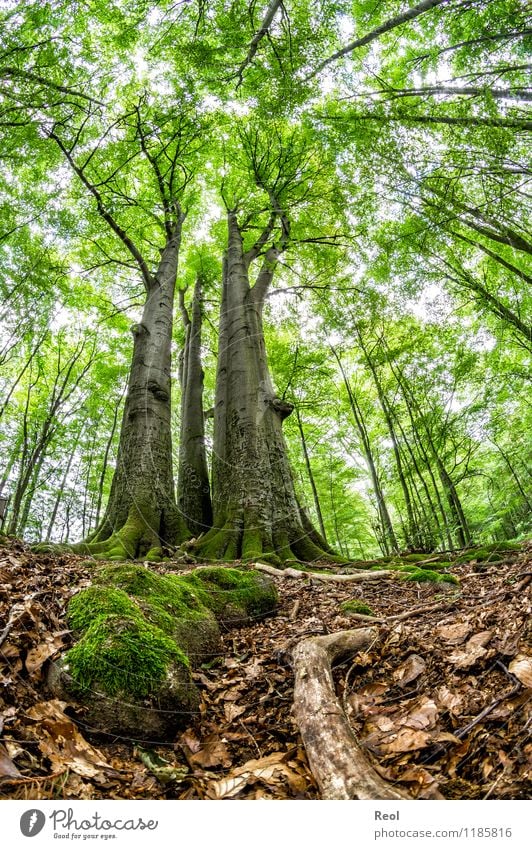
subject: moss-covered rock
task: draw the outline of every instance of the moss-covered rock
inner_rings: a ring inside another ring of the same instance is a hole
[[[341,611],[346,614],[360,614],[374,617],[376,615],[370,606],[364,602],[358,599],[352,599],[341,603]]]
[[[67,612],[69,624],[80,639],[50,671],[49,684],[55,694],[79,702],[84,708],[84,720],[95,728],[140,739],[168,739],[182,725],[190,721],[190,715],[198,708],[199,698],[190,670],[202,662],[211,662],[221,651],[219,624],[239,623],[268,614],[275,608],[277,598],[274,584],[263,573],[225,568],[199,569],[182,575],[160,574],[138,564],[126,563],[104,567],[96,576],[94,584],[76,594],[71,600]]]

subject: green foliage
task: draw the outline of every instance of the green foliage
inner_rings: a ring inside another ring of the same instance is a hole
[[[248,248],[268,221],[272,189],[290,217],[290,240],[264,310],[268,355],[277,393],[297,408],[283,424],[300,502],[330,544],[345,558],[365,559],[410,548],[443,551],[473,543],[495,563],[506,539],[525,539],[532,529],[529,380],[531,329],[529,212],[522,183],[528,169],[525,112],[527,73],[526,13],[520,0],[441,5],[387,30],[385,24],[401,12],[397,3],[298,0],[290,4],[99,2],[84,5],[12,1],[0,13],[3,37],[0,106],[2,176],[0,180],[0,396],[0,482],[11,497],[7,526],[21,535],[58,542],[88,537],[100,520],[111,489],[132,340],[129,330],[144,296],[142,275],[119,232],[138,247],[150,272],[157,265],[176,197],[186,211],[178,287],[188,287],[200,268],[208,279],[204,321],[205,409],[213,407],[220,281],[226,233],[224,203],[238,210]],[[120,560],[132,552],[124,534],[99,556]],[[257,542],[248,531],[245,554],[253,558]],[[79,170],[98,188],[100,201],[81,181]],[[174,431],[178,432],[180,399],[174,391]],[[145,559],[157,561],[163,553],[153,547]],[[183,330],[175,330],[175,349],[182,347]],[[278,223],[271,238],[278,243],[284,235]],[[212,445],[212,419],[207,420],[207,444]],[[332,58],[358,38],[365,42]],[[86,345],[76,359],[79,337]]]

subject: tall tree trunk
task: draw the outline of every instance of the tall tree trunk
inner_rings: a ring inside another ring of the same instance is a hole
[[[199,535],[212,527],[212,509],[205,443],[205,432],[203,402],[204,374],[201,361],[202,301],[203,278],[198,274],[195,285],[192,306],[190,312],[185,307],[183,290],[179,293],[181,311],[185,328],[185,341],[180,372],[182,394],[178,478],[178,504],[187,526],[193,535]]]
[[[404,398],[414,437],[432,483],[436,499],[444,525],[448,548],[453,549],[453,542],[448,518],[440,493],[434,472],[432,468],[431,458],[422,438],[413,413],[413,409],[416,411],[422,422],[423,419],[422,411],[409,383],[401,369],[397,366],[390,360],[391,369],[396,378]],[[431,435],[426,426],[424,428],[428,444],[431,449],[434,448]],[[432,453],[434,457],[433,449]]]
[[[460,547],[465,547],[471,543],[471,535],[466,517],[454,483],[447,471],[443,462],[437,453],[435,446],[433,445],[437,467],[444,490],[446,494],[450,509],[454,519],[457,538]]]
[[[254,559],[267,557],[276,561],[297,558],[307,561],[328,556],[317,542],[318,536],[304,518],[297,501],[281,423],[292,411],[292,406],[279,399],[274,392],[267,362],[262,323],[262,309],[265,295],[272,278],[279,253],[275,246],[268,248],[254,286],[249,285],[249,264],[257,255],[244,254],[241,232],[234,211],[228,212],[228,250],[224,264],[214,424],[213,489],[214,524],[196,549],[202,556],[212,559]]]
[[[118,414],[123,398],[125,389],[117,400],[114,411],[111,429],[106,445],[102,466],[99,478],[98,493],[96,508],[95,524],[97,529],[99,527],[104,488],[105,480],[111,449],[113,443],[118,421]]]
[[[132,360],[122,421],[117,460],[108,503],[101,525],[90,541],[75,547],[105,558],[143,557],[158,559],[164,546],[172,546],[186,539],[188,534],[176,503],[172,467],[171,407],[171,350],[174,298],[183,216],[182,214],[163,251],[157,272],[152,276],[140,323],[132,327],[134,339]]]

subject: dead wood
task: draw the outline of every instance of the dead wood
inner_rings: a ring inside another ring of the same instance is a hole
[[[293,662],[295,674],[294,697],[294,717],[302,737],[311,769],[321,792],[321,797],[326,800],[371,799],[409,799],[406,794],[381,778],[363,753],[350,726],[345,713],[336,697],[331,667],[334,660],[351,655],[369,646],[379,636],[376,628],[369,628],[341,632],[301,641],[293,651]]]
[[[352,574],[325,574],[310,572],[288,568],[281,570],[264,563],[256,563],[252,566],[258,570],[277,577],[306,578],[326,582],[358,582],[372,580],[377,580],[394,574],[393,570],[387,570],[360,572]]]

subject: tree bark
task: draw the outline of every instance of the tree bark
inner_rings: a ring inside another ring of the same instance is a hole
[[[272,280],[280,249],[273,245],[263,251],[263,263],[254,285],[250,286],[249,265],[259,254],[258,250],[244,253],[241,231],[234,211],[228,211],[228,249],[224,264],[214,421],[213,488],[213,526],[196,549],[200,555],[209,559],[268,559],[278,562],[296,558],[309,561],[326,557],[331,558],[319,542],[319,536],[304,518],[297,501],[281,423],[292,411],[292,406],[276,396],[268,369],[262,323],[262,310],[265,295]]]
[[[184,292],[180,291],[180,304],[185,330],[185,341],[180,372],[182,394],[178,478],[178,504],[188,529],[195,535],[205,532],[212,527],[212,508],[205,445],[205,433],[203,403],[204,374],[201,361],[202,303],[203,278],[199,274],[196,280],[190,316],[184,304]]]
[[[311,465],[302,420],[298,409],[296,407],[295,414],[296,414],[297,424],[301,439],[301,444],[303,452],[307,474],[312,491],[314,504],[322,537],[326,541],[326,533],[318,493]],[[339,538],[338,540],[339,545],[341,545]]]
[[[357,399],[345,372],[341,361],[335,349],[331,345],[331,350],[339,365],[347,392],[350,405],[361,440],[365,459],[371,477],[373,490],[377,501],[377,510],[380,520],[385,554],[398,551],[399,547],[385,499],[376,466],[367,431]]]
[[[89,542],[76,547],[103,558],[143,557],[157,559],[165,546],[173,546],[187,538],[188,533],[176,503],[172,467],[171,398],[171,350],[174,298],[182,224],[185,215],[180,214],[176,226],[168,238],[156,273],[151,277],[141,321],[131,328],[134,339],[132,361],[122,421],[116,466],[107,507],[101,525]]]

